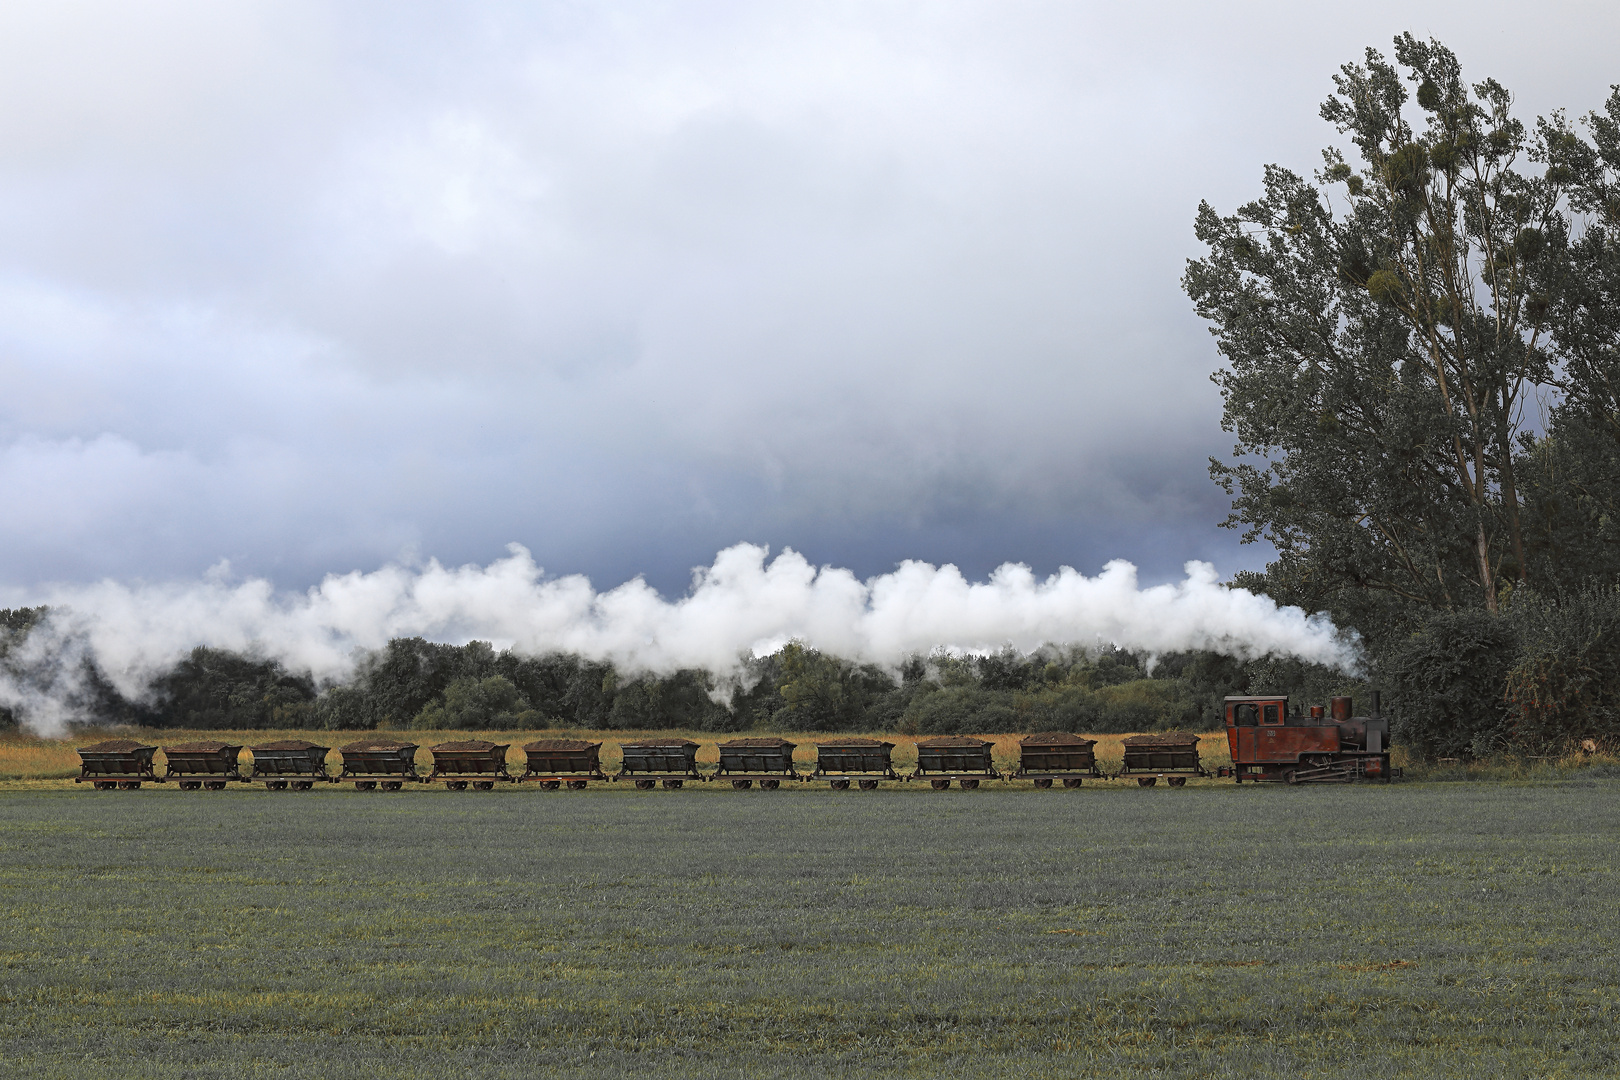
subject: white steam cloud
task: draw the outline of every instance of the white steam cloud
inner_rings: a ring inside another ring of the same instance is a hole
[[[51,617],[14,648],[0,673],[0,700],[36,731],[61,734],[70,722],[94,720],[73,706],[87,658],[128,698],[145,695],[150,681],[199,644],[273,657],[326,683],[351,675],[358,655],[403,635],[453,642],[480,639],[528,653],[572,652],[640,673],[703,667],[722,675],[736,673],[747,655],[767,653],[794,638],[837,656],[895,667],[907,656],[941,647],[966,652],[1011,646],[1026,653],[1047,644],[1106,645],[1152,654],[1207,648],[1246,658],[1272,654],[1354,669],[1359,645],[1325,619],[1241,589],[1223,587],[1209,563],[1188,562],[1181,582],[1141,588],[1133,565],[1114,560],[1093,578],[1066,568],[1042,580],[1023,565],[1004,564],[984,582],[968,582],[955,567],[908,561],[893,572],[863,581],[845,569],[815,567],[791,549],[771,559],[765,546],[739,544],[720,552],[711,567],[697,570],[688,595],[669,602],[639,578],[602,593],[581,575],[548,580],[525,548],[511,544],[509,556],[485,566],[388,566],[373,572],[332,575],[302,594],[280,594],[262,578],[232,584],[219,572],[200,582],[136,585],[113,582],[50,590],[37,599],[51,607]]]

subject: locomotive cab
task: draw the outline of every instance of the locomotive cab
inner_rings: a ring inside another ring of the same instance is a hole
[[[1352,717],[1353,703],[1347,696],[1332,699],[1331,712],[1315,705],[1306,714],[1296,707],[1291,712],[1287,695],[1230,696],[1225,699],[1225,720],[1236,782],[1274,780],[1295,783],[1307,781],[1348,781],[1363,777],[1390,779],[1388,720],[1378,715],[1378,694],[1374,694],[1373,717]]]

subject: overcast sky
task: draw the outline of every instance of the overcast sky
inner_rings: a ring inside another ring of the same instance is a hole
[[[641,573],[669,593],[724,546],[748,540],[873,575],[908,557],[957,564],[974,577],[1005,561],[1094,573],[1113,556],[1136,561],[1151,582],[1205,557],[1224,574],[1265,560],[1216,526],[1226,510],[1205,461],[1228,446],[1209,374],[1219,359],[1178,286],[1200,197],[1227,211],[1257,192],[1263,162],[1313,169],[1333,132],[1315,116],[1338,65],[1408,29],[1446,41],[1474,78],[1493,74],[1517,93],[1523,113],[1596,108],[1619,79],[1620,5],[1499,3],[881,3],[378,3],[39,0],[0,6],[0,586],[19,599],[44,581],[193,578],[221,561],[289,587],[402,558],[487,563],[518,541],[551,573],[583,572],[607,586]]]

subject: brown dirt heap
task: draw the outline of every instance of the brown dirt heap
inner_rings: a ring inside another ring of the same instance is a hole
[[[579,740],[574,740],[554,739],[556,740],[539,740],[522,745],[523,751],[546,752],[574,752],[587,751],[594,748],[599,749],[602,744]]]
[[[80,748],[79,753],[124,753],[151,748],[146,744],[127,739],[113,739],[97,743],[90,746]]]
[[[240,747],[235,747],[225,742],[206,740],[169,746],[163,748],[165,754],[182,753],[216,753],[233,749],[240,750]]]
[[[957,748],[980,748],[992,746],[992,742],[968,736],[939,736],[918,741],[916,745],[920,747]]]
[[[503,745],[481,740],[464,740],[462,741],[453,741],[435,745],[429,749],[433,752],[486,752],[498,750],[504,751],[509,744]]]
[[[414,749],[416,744],[401,741],[384,739],[364,739],[346,745],[340,748],[344,751],[383,751],[400,750],[408,748]]]
[[[657,739],[644,741],[620,743],[621,748],[650,749],[699,747],[698,743],[683,739]]]
[[[310,742],[299,740],[283,740],[250,747],[253,752],[264,751],[295,751],[324,750],[329,749]]]
[[[888,747],[892,749],[894,744],[875,739],[852,737],[814,743],[819,747],[833,748],[848,747]]]
[[[1067,732],[1046,732],[1029,735],[1020,740],[1020,746],[1038,746],[1057,745],[1074,746],[1083,745],[1087,746],[1095,745],[1096,740],[1086,738]]]
[[[1198,745],[1199,737],[1194,734],[1178,732],[1150,734],[1132,736],[1122,740],[1123,744],[1129,746],[1177,746]]]
[[[739,738],[718,745],[720,749],[762,748],[775,749],[794,749],[797,745],[782,738],[774,737]]]

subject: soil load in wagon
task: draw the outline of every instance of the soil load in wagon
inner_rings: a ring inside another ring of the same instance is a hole
[[[506,757],[510,744],[497,744],[483,740],[458,740],[429,747],[434,759],[434,767],[427,781],[443,780],[449,790],[464,790],[470,785],[476,790],[492,790],[496,781],[513,782],[514,778],[507,772]]]
[[[917,766],[911,778],[928,779],[935,789],[948,788],[953,779],[964,789],[976,789],[982,779],[997,779],[1001,776],[992,763],[992,742],[969,736],[941,736],[916,742]]]
[[[331,748],[302,740],[283,740],[250,747],[254,760],[249,780],[263,780],[268,790],[310,790],[317,781],[332,781],[324,765]]]
[[[1119,776],[1136,775],[1140,786],[1153,786],[1158,776],[1165,775],[1171,786],[1184,786],[1188,776],[1206,776],[1211,775],[1202,767],[1199,755],[1199,739],[1196,734],[1171,732],[1131,736],[1123,740],[1124,757]]]
[[[73,779],[75,783],[90,782],[95,790],[138,789],[143,780],[163,782],[155,773],[154,758],[157,747],[126,739],[112,739],[77,749],[81,759],[81,774]]]
[[[242,747],[219,741],[200,741],[163,747],[166,763],[165,779],[177,779],[181,790],[223,790],[231,780],[247,781],[240,771],[239,758]]]
[[[339,749],[343,764],[338,780],[353,780],[357,790],[375,790],[398,791],[405,781],[421,781],[425,779],[416,772],[415,761],[418,745],[410,742],[384,739],[367,739],[348,744]]]
[[[553,739],[536,741],[522,745],[526,756],[526,769],[517,780],[538,782],[544,790],[556,790],[565,782],[570,789],[584,789],[590,780],[607,780],[600,766],[600,751],[602,744],[598,742]]]
[[[895,744],[875,739],[850,737],[816,744],[817,750],[817,767],[811,779],[826,779],[835,790],[848,790],[852,779],[857,782],[861,790],[876,789],[880,779],[901,779],[892,766],[892,753]]]
[[[686,779],[700,780],[704,779],[697,769],[695,758],[700,744],[686,739],[665,739],[621,743],[621,769],[613,779],[632,779],[638,789],[652,789],[660,780],[665,788],[680,788]]]
[[[1020,740],[1020,766],[1013,779],[1031,779],[1037,788],[1052,788],[1054,780],[1061,780],[1065,788],[1078,788],[1085,777],[1104,778],[1097,765],[1094,750],[1097,741],[1066,732],[1047,732],[1030,735]]]
[[[735,789],[747,789],[758,778],[763,789],[773,790],[779,787],[781,779],[799,779],[792,759],[797,744],[776,737],[755,737],[735,739],[718,745],[720,760],[715,776],[729,776]]]

